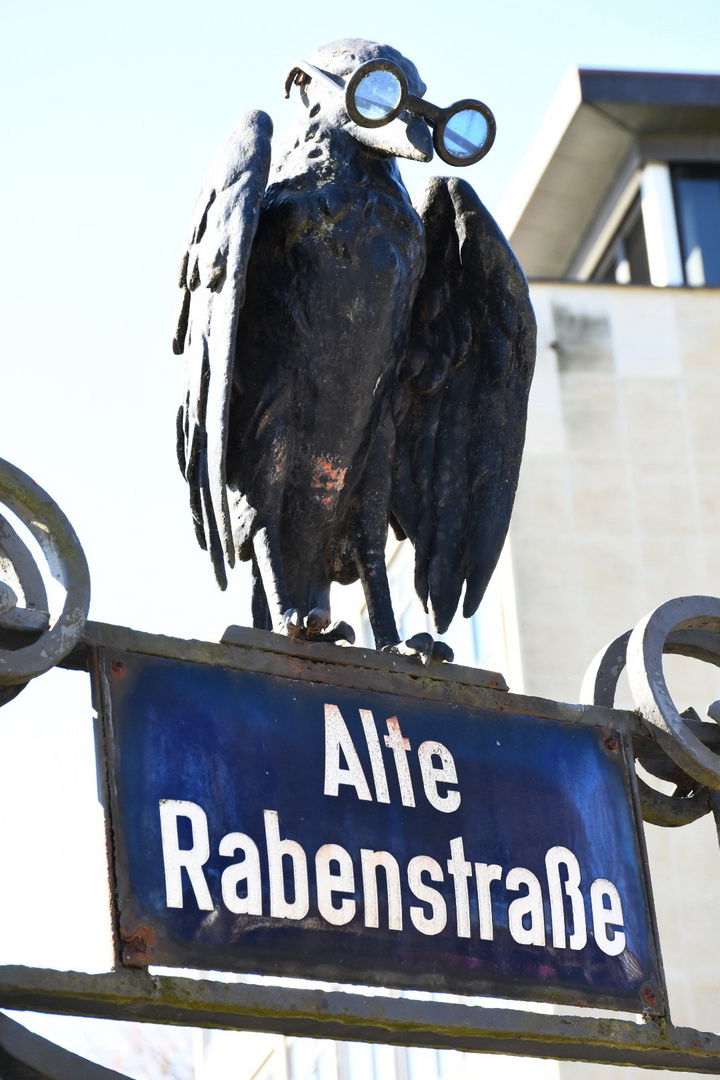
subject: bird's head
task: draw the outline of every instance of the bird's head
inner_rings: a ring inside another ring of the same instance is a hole
[[[381,155],[407,158],[428,163],[433,158],[433,140],[429,126],[423,117],[403,110],[392,120],[379,126],[365,126],[355,122],[347,110],[345,88],[348,82],[362,65],[370,61],[388,61],[400,69],[406,81],[408,93],[420,99],[427,90],[414,64],[392,47],[359,39],[342,39],[319,48],[309,55],[307,69],[314,68],[317,74],[297,66],[290,71],[286,84],[286,94],[294,83],[300,87],[301,109],[325,128],[343,129],[358,142]]]

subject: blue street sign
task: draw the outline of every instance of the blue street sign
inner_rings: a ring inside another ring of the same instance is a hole
[[[604,729],[442,702],[175,660],[106,651],[101,658],[116,883],[124,963],[246,972],[475,995],[512,997],[662,1012],[663,990],[625,740]]]

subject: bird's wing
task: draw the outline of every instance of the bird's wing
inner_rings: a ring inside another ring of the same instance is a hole
[[[272,120],[262,111],[248,112],[220,150],[203,185],[194,214],[188,246],[180,267],[181,302],[173,346],[174,353],[185,353],[186,381],[177,420],[177,448],[180,467],[189,484],[191,509],[199,546],[209,551],[219,586],[226,587],[225,559],[231,567],[235,559],[226,488],[227,431],[238,322],[244,298],[247,267],[269,173]]]
[[[460,179],[431,179],[417,208],[425,229],[427,261],[413,310],[408,350],[395,403],[397,434],[391,521],[399,535],[408,535],[416,548],[415,586],[426,608],[430,600],[437,628],[443,633],[453,618],[465,583],[463,613],[467,618],[476,611],[499,557],[509,523],[524,443],[528,393],[534,367],[536,326],[524,276],[501,231],[469,185]]]

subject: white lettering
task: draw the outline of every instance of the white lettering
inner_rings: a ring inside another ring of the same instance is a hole
[[[361,859],[364,899],[365,925],[369,927],[379,927],[379,912],[377,878],[377,868],[382,867],[385,872],[388,904],[388,928],[392,930],[402,930],[403,923],[399,867],[396,859],[387,851],[373,851],[369,849],[361,849]]]
[[[337,796],[340,784],[354,787],[359,799],[365,801],[372,801],[370,790],[358,755],[347,727],[338,707],[331,704],[324,704],[325,722],[325,770],[324,795]],[[340,753],[341,749],[347,764],[346,769],[340,766]]]
[[[421,855],[413,858],[408,865],[408,883],[415,897],[431,907],[432,913],[430,919],[426,916],[422,907],[412,905],[409,910],[411,920],[416,929],[425,935],[432,936],[441,932],[447,924],[447,910],[445,901],[439,891],[425,884],[421,879],[424,873],[436,882],[445,880],[442,869],[438,862],[430,857]]]
[[[438,790],[438,783],[449,784],[457,783],[457,774],[454,760],[450,752],[443,744],[433,741],[425,741],[418,749],[418,755],[426,797],[433,807],[445,813],[453,812],[458,809],[461,801],[461,795],[458,789],[449,789],[445,795],[441,795]],[[433,757],[439,758],[441,763],[439,767],[433,764]]]
[[[386,724],[389,734],[384,737],[385,743],[393,752],[402,801],[403,806],[415,807],[415,800],[411,777],[407,760],[407,754],[411,749],[410,740],[403,738],[397,716],[386,719]]]
[[[465,860],[464,846],[462,838],[458,837],[450,841],[451,858],[447,863],[448,871],[453,878],[455,896],[457,931],[458,937],[470,938],[470,917],[467,878],[472,875],[472,868],[471,863]]]
[[[270,915],[277,918],[303,919],[309,910],[309,900],[307,862],[304,850],[298,842],[287,839],[280,840],[278,815],[276,811],[264,810],[264,815],[270,888]],[[294,901],[287,901],[283,868],[283,858],[290,858],[292,866]]]
[[[305,920],[311,910],[308,859],[314,859],[316,905],[306,926],[316,929],[320,920],[341,928],[356,918],[361,901],[365,927],[402,931],[406,913],[414,929],[425,936],[453,933],[446,865],[454,894],[456,934],[459,939],[494,940],[494,916],[502,902],[510,936],[520,945],[551,948],[581,950],[587,945],[590,925],[597,947],[609,957],[621,956],[627,945],[622,899],[616,884],[601,876],[582,889],[580,861],[566,846],[552,846],[545,854],[548,895],[544,895],[545,882],[524,866],[506,870],[494,863],[467,861],[463,836],[450,839],[447,864],[422,854],[401,862],[387,850],[361,849],[362,901],[359,893],[356,856],[337,843],[322,844],[313,855],[297,841],[281,837],[278,811],[263,810],[268,879],[257,842],[243,832],[230,832],[220,838],[212,875],[207,866],[210,856],[209,823],[205,810],[193,801],[165,799],[158,801],[167,908],[181,908],[192,889],[191,905],[203,912],[215,910],[209,884],[216,882],[225,909],[235,915],[258,917],[268,913],[264,892],[269,885],[269,914],[274,919]],[[425,791],[431,804],[438,794],[435,785],[457,782],[452,756],[438,743],[429,740],[418,748]],[[337,706],[328,706],[329,762],[334,754],[336,766],[328,785],[347,783],[339,764],[340,748],[350,762],[355,751]],[[387,795],[387,777],[379,765],[380,741],[372,712],[360,711],[369,748],[374,742],[377,758],[372,773],[378,800]],[[408,740],[404,739],[394,716],[388,722],[388,746],[407,769]],[[472,930],[469,878],[474,876],[477,901],[477,930]],[[551,932],[546,933],[545,913],[548,897]],[[504,881],[505,892],[492,883]],[[351,784],[358,793],[357,774]],[[432,762],[439,756],[442,768]]]
[[[624,926],[624,921],[620,896],[616,887],[610,880],[599,878],[593,881],[590,888],[590,895],[593,923],[593,931],[596,942],[601,950],[610,956],[619,955],[624,950],[626,943],[626,937],[620,928]],[[608,926],[613,926],[612,937],[608,936],[607,930]],[[604,905],[606,896],[610,902],[609,908]]]
[[[579,887],[581,878],[579,862],[574,854],[566,847],[556,846],[548,850],[545,860],[549,891],[553,937],[553,946],[562,948],[566,948],[566,918],[562,884],[559,869],[561,864],[567,868],[568,876],[564,884],[564,891],[571,903],[573,930],[567,943],[570,948],[576,950],[582,949],[586,945],[587,937],[584,903]]]
[[[326,844],[318,849],[315,857],[318,908],[322,916],[333,925],[344,925],[354,917],[356,910],[356,900],[347,898],[343,899],[338,907],[333,906],[333,893],[353,894],[355,889],[354,870],[351,856],[342,846],[335,844]],[[334,861],[339,868],[337,873],[332,872],[331,865]]]
[[[491,892],[490,887],[492,882],[502,879],[502,867],[496,864],[475,863],[475,875],[476,879],[479,921],[479,930],[480,938],[484,940],[494,940],[494,931]]]
[[[510,932],[515,941],[521,944],[544,946],[545,942],[544,913],[541,887],[538,878],[529,869],[519,867],[509,870],[506,879],[506,888],[510,891],[519,891],[523,885],[528,889],[527,894],[511,902],[508,908],[508,923]],[[530,919],[530,926],[526,928],[524,920],[527,915]]]
[[[371,710],[359,709],[369,753],[377,802],[388,804],[390,800],[386,773],[379,739],[373,715]]]
[[[221,840],[218,848],[220,856],[231,857],[238,851],[245,853],[242,860],[227,867],[222,873],[221,884],[223,901],[228,910],[236,914],[262,915],[262,888],[259,851],[253,840],[245,834],[238,832],[226,834]],[[245,882],[245,896],[238,895],[238,884]]]
[[[186,870],[199,910],[212,911],[214,907],[202,868],[208,860],[210,852],[207,817],[202,807],[190,801],[165,799],[159,801],[162,849],[166,888],[166,903],[169,908],[183,908],[182,869]],[[178,817],[187,818],[191,823],[192,843],[190,848],[181,849],[179,842]]]

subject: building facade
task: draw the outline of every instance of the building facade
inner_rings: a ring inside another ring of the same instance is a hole
[[[511,533],[512,576],[524,690],[550,697],[576,700],[582,674],[596,651],[665,600],[685,594],[720,594],[720,448],[715,440],[713,416],[720,400],[720,76],[578,71],[568,77],[506,201],[504,226],[529,278],[539,326],[538,370],[532,396],[527,445]],[[714,822],[708,817],[676,831],[645,826],[673,1022],[710,1030],[720,1030],[720,947],[712,928],[720,893],[720,856]],[[691,704],[705,720],[707,707],[720,693],[720,681],[714,667],[673,657],[665,665],[671,691],[680,711]],[[560,1076],[600,1076],[600,1066],[560,1066]],[[631,705],[628,691],[620,692],[618,704]]]

